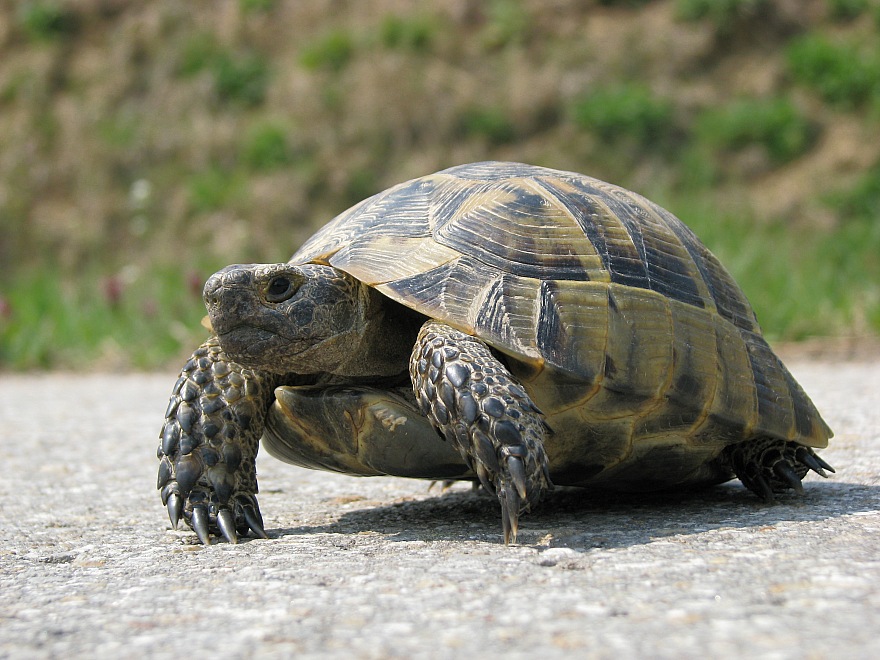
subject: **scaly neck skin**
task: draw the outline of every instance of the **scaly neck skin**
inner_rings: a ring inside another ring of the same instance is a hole
[[[406,372],[415,331],[408,327],[394,327],[399,323],[380,294],[347,274],[329,266],[307,264],[295,266],[287,264],[254,265],[231,265],[212,276],[205,285],[204,297],[212,325],[226,354],[244,366],[276,373],[321,374],[358,378],[395,376]]]
[[[352,377],[384,377],[401,375],[408,373],[408,365],[418,327],[410,317],[394,314],[392,304],[380,294],[362,283],[358,282],[363,301],[363,312],[356,335],[357,347],[351,351],[349,359],[340,361],[336,367],[327,371],[336,375]]]

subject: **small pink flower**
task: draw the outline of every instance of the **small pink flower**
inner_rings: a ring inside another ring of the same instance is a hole
[[[109,276],[103,280],[102,286],[104,298],[110,306],[115,307],[119,305],[124,291],[124,286],[121,280],[118,276]]]
[[[187,273],[186,277],[187,287],[191,294],[201,299],[204,285],[204,279],[199,272],[192,270]]]

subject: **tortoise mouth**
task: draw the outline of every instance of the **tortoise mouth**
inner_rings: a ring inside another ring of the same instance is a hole
[[[231,357],[236,359],[243,358],[258,358],[264,355],[271,346],[283,339],[276,333],[258,326],[247,324],[241,324],[217,332],[217,336],[224,351]]]
[[[285,373],[296,369],[303,354],[321,343],[327,337],[292,338],[262,326],[245,323],[240,323],[232,327],[221,330],[217,329],[216,333],[222,347],[227,356],[246,367],[258,368],[281,373]]]

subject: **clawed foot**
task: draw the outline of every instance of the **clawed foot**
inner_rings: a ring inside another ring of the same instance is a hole
[[[542,441],[547,429],[540,412],[524,390],[481,341],[437,322],[427,322],[420,333],[411,362],[411,374],[420,409],[458,449],[462,457],[475,472],[484,488],[498,497],[502,510],[502,526],[505,544],[516,540],[519,516],[540,500],[543,493],[552,487]]]
[[[259,538],[269,538],[264,530],[262,516],[255,496],[247,494],[236,494],[223,506],[211,500],[212,496],[206,491],[191,491],[188,496],[181,495],[178,484],[172,481],[162,489],[162,499],[167,508],[172,527],[176,530],[181,517],[190,526],[204,545],[210,545],[210,535],[221,536],[230,543],[237,544],[239,537],[251,532]]]
[[[171,395],[157,453],[160,463],[157,486],[173,527],[182,519],[194,530],[202,543],[208,546],[212,532],[232,543],[237,543],[239,537],[251,532],[260,538],[267,538],[256,496],[257,489],[255,459],[273,384],[266,379],[227,360],[216,338],[212,337],[196,350],[184,367]]]
[[[828,477],[826,471],[834,473],[834,469],[820,457],[809,447],[792,442],[769,438],[744,442],[727,448],[726,457],[737,476],[747,488],[769,503],[775,501],[775,494],[791,488],[798,494],[803,494],[802,479],[810,469],[823,477]]]

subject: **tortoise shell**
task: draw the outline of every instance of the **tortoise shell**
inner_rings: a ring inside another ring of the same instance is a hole
[[[767,344],[745,295],[719,261],[678,218],[640,195],[584,175],[516,163],[485,162],[455,167],[395,186],[340,214],[293,254],[291,262],[328,264],[344,271],[406,307],[478,337],[490,345],[525,386],[553,432],[545,443],[555,484],[604,485],[638,490],[723,481],[734,476],[718,457],[726,445],[764,437],[778,438],[812,447],[824,447],[832,433],[806,394]]]

